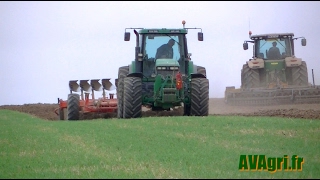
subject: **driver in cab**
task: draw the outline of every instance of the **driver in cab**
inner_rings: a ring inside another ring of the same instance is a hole
[[[173,49],[172,47],[174,46],[175,42],[173,39],[170,39],[167,44],[165,44],[161,45],[157,50],[155,59],[156,58],[157,59],[163,59],[161,58],[168,59],[172,59],[173,57]]]

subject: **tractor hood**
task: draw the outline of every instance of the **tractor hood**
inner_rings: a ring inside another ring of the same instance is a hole
[[[179,67],[179,64],[176,60],[172,59],[157,59],[156,62],[155,66],[157,67],[160,66],[172,66]]]

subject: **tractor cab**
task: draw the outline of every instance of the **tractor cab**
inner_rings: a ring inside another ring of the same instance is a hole
[[[184,28],[179,29],[173,29],[161,28],[157,29],[153,28],[151,29],[137,28],[125,28],[128,29],[134,29],[134,33],[136,34],[136,47],[135,58],[135,66],[130,73],[142,73],[144,77],[155,77],[156,73],[162,72],[166,72],[172,74],[173,71],[179,72],[183,74],[188,74],[189,70],[187,64],[191,59],[191,53],[188,53],[187,42],[186,34],[188,33],[188,29],[201,29],[199,28]],[[130,32],[125,32],[124,41],[130,41]],[[203,33],[198,31],[198,40],[203,42]],[[138,33],[136,29],[140,29]],[[184,27],[185,22],[184,20],[183,25]]]
[[[155,77],[155,75],[159,73],[165,75],[165,73],[171,74],[179,71],[184,74],[186,73],[185,66],[186,54],[187,50],[185,44],[185,36],[186,30],[180,29],[181,30],[173,29],[162,29],[160,30],[141,30],[140,32],[142,40],[141,42],[141,46],[143,69],[143,75],[147,77]]]

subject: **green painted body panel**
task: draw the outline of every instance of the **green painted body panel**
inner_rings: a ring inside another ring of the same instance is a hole
[[[281,70],[285,69],[285,61],[283,60],[267,60],[269,61],[265,61],[265,69],[266,71],[270,70],[268,71],[277,70]]]
[[[176,83],[175,79],[169,76],[168,76],[164,79],[160,76],[162,75],[157,75],[155,79],[154,88],[154,106],[157,107],[161,107],[164,109],[166,109],[171,108],[175,106],[179,106],[182,101],[184,101],[180,98],[181,96],[181,91],[183,90],[177,90],[176,87]]]
[[[155,79],[154,86],[154,97],[156,97],[160,95],[159,92],[160,94],[160,89],[162,84],[162,80],[161,76],[157,75]]]
[[[265,64],[264,71],[265,71],[267,75],[266,76],[266,81],[268,84],[272,80],[269,74],[271,74],[277,72],[281,72],[278,76],[281,80],[282,82],[286,82],[286,77],[285,70],[286,66],[285,65],[285,61],[283,60],[266,60],[264,66]]]
[[[156,67],[161,66],[174,66],[179,67],[179,64],[176,60],[172,59],[157,59],[156,61],[156,65],[155,65]]]
[[[188,75],[190,76],[190,74],[194,73],[194,71],[193,73],[194,69],[193,65],[194,67],[193,61],[189,61],[189,67],[188,65],[189,73]]]
[[[131,69],[128,70],[131,72],[136,72],[135,67],[135,61],[132,61],[131,65]]]

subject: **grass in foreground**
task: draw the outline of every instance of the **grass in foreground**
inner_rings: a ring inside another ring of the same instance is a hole
[[[0,178],[320,178],[320,120],[293,119],[261,117],[235,117],[219,116],[197,117],[154,117],[128,120],[104,119],[81,121],[47,121],[22,113],[6,110],[0,110]],[[238,171],[240,154],[249,155],[262,154],[268,157],[279,157],[297,155],[304,158],[303,168],[301,172],[291,171],[287,172],[283,170],[272,173],[267,171],[245,172]]]

